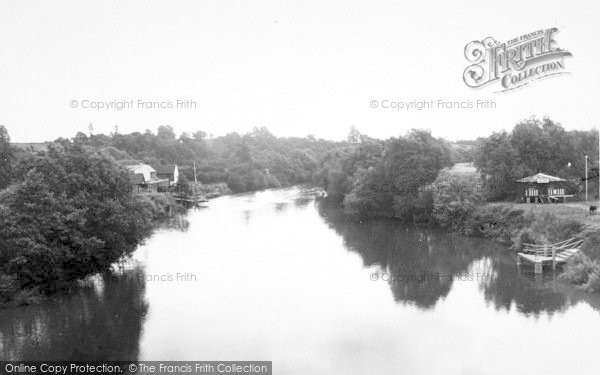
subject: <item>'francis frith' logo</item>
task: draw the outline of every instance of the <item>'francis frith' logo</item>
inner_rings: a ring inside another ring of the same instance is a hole
[[[469,87],[478,88],[497,81],[501,84],[501,88],[498,92],[516,89],[538,79],[568,73],[565,69],[565,58],[572,56],[571,52],[558,47],[554,37],[558,31],[557,27],[543,30],[539,30],[512,39],[506,42],[502,43],[491,37],[486,38],[481,41],[473,41],[466,45],[464,52],[466,59],[473,64],[466,68],[463,74],[463,80]]]

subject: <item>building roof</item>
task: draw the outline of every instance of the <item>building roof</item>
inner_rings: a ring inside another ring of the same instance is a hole
[[[130,183],[138,185],[144,183],[144,178],[142,174],[129,173],[129,177]]]
[[[566,180],[561,178],[542,173],[537,173],[537,174],[517,180],[517,182],[526,183],[536,183],[541,184],[553,182],[557,182],[566,181]]]
[[[143,176],[144,182],[150,182],[152,179],[152,173],[156,173],[155,169],[150,166],[149,165],[140,163],[141,164],[131,165],[125,166],[125,167],[130,173],[138,175],[138,174]]]
[[[160,175],[169,174],[174,174],[177,167],[176,165],[158,165],[153,168],[155,169],[157,174],[162,174]]]

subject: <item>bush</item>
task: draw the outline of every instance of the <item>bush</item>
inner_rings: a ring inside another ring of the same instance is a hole
[[[531,230],[544,236],[546,242],[534,242],[542,244],[556,243],[577,235],[581,233],[583,229],[583,223],[571,218],[567,219],[558,218],[556,215],[546,212],[540,216],[536,216],[531,225]]]
[[[596,292],[600,291],[600,261],[590,259],[584,254],[580,253],[572,257],[568,262],[563,272],[560,277],[564,280],[580,286],[584,290],[588,292]]]
[[[598,265],[593,262],[583,254],[577,254],[572,257],[568,261],[564,269],[564,271],[560,276],[561,279],[577,285],[585,285],[590,279],[590,275]]]
[[[583,286],[583,289],[589,292],[599,292],[600,290],[600,264],[596,263],[595,264],[595,265],[589,274],[587,283]]]
[[[593,260],[600,261],[600,232],[596,231],[591,233],[586,236],[583,243],[581,248],[583,253],[591,259]]]
[[[463,225],[465,221],[469,218],[477,206],[481,205],[484,201],[483,197],[479,190],[481,184],[481,180],[477,174],[453,173],[447,170],[443,170],[432,184],[427,189],[432,190],[433,204],[433,215],[436,221],[443,227],[449,227],[456,230]]]
[[[527,227],[530,218],[522,210],[503,205],[487,205],[483,206],[478,206],[473,212],[465,221],[459,231],[467,235],[491,238],[503,243],[510,243],[514,242],[515,236],[522,228]]]
[[[115,261],[134,250],[152,227],[152,219],[166,215],[166,207],[172,204],[165,195],[134,196],[131,192],[131,186],[126,172],[121,170],[113,159],[94,152],[81,146],[64,141],[60,144],[54,144],[46,154],[38,155],[31,159],[27,174],[22,181],[13,185],[0,195],[0,255],[3,261],[0,267],[0,298],[5,300],[12,294],[15,298],[19,295],[24,296],[23,302],[28,299],[27,293],[36,290],[42,293],[52,293],[67,283],[110,268]]]
[[[146,193],[144,194],[136,195],[135,198],[138,203],[143,209],[145,215],[154,219],[159,219],[168,217],[178,206],[172,195],[161,193]]]

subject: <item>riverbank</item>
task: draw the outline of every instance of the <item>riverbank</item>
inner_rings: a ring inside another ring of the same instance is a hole
[[[71,288],[78,280],[109,270],[119,259],[132,253],[139,244],[152,232],[157,222],[178,210],[178,205],[170,195],[157,193],[141,194],[133,193],[129,175],[111,158],[90,148],[64,140],[50,145],[45,153],[24,153],[16,165],[10,184],[0,192],[0,305],[20,305],[34,303],[52,294]]]
[[[136,222],[134,233],[123,233],[124,236],[131,236],[123,248],[106,247],[102,249],[55,248],[53,254],[45,254],[52,259],[45,259],[27,249],[18,253],[16,251],[6,265],[10,266],[0,270],[0,308],[4,308],[41,303],[53,295],[60,293],[67,293],[77,288],[82,279],[93,274],[92,269],[99,273],[107,271],[112,267],[112,262],[98,260],[93,258],[102,257],[115,261],[122,257],[127,256],[152,233],[152,231],[176,213],[181,212],[184,208],[176,202],[171,195],[162,193],[145,193],[141,194],[132,194],[132,199],[136,208],[134,214],[143,215],[130,219]],[[96,268],[83,269],[78,266],[80,273],[75,273],[73,269],[69,274],[59,272],[66,266],[78,265],[80,259],[95,264]],[[121,230],[133,229],[126,226]],[[96,250],[96,254],[89,251]],[[81,254],[84,250],[88,254]],[[4,252],[3,257],[8,258]],[[50,271],[49,267],[55,268]]]
[[[293,366],[299,358],[281,356],[282,341],[299,347],[299,352],[314,351],[318,364],[299,373],[316,373],[339,349],[340,338],[357,344],[366,351],[364,357],[376,365],[393,342],[395,352],[417,347],[414,352],[394,359],[403,364],[413,356],[425,359],[441,335],[462,335],[476,353],[484,344],[487,353],[498,353],[497,346],[519,339],[541,348],[554,336],[576,343],[593,338],[600,326],[598,294],[582,293],[565,283],[554,282],[548,273],[540,280],[520,274],[506,248],[489,240],[455,235],[440,229],[414,227],[391,220],[358,221],[345,216],[342,210],[314,202],[312,191],[300,187],[226,196],[211,201],[208,208],[188,211],[184,219],[190,223],[187,230],[157,229],[119,270],[105,277],[94,277],[69,295],[56,295],[43,304],[0,311],[0,357],[16,361],[34,358],[59,361],[72,358],[112,360],[129,359],[143,361],[172,356],[175,349],[180,357],[197,358],[216,350],[236,359],[240,352],[258,359],[267,349],[278,363]],[[577,362],[594,355],[594,346],[585,346],[565,360]],[[497,322],[503,326],[491,335],[481,334],[482,322]],[[196,281],[177,280],[177,273],[196,275]],[[210,337],[215,339],[190,342],[184,337]],[[481,369],[488,369],[495,362],[481,359]],[[424,369],[422,373],[444,373],[439,367]],[[245,315],[232,308],[232,301],[245,308]],[[414,345],[414,335],[427,335],[419,339],[422,345]],[[173,280],[158,280],[160,276],[172,276]],[[509,365],[497,371],[510,373]],[[450,359],[463,349],[447,354]]]
[[[456,231],[467,236],[485,237],[506,244],[514,251],[518,251],[522,249],[524,243],[543,244],[549,244],[559,242],[571,237],[576,237],[582,240],[581,253],[575,256],[564,265],[561,278],[588,292],[600,292],[600,216],[596,215],[589,216],[589,205],[584,203],[552,204],[515,204],[506,202],[485,204],[474,208],[464,221],[456,227]]]

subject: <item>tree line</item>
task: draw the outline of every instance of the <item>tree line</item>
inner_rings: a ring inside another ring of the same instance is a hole
[[[177,135],[171,126],[163,125],[158,128],[156,134],[147,129],[144,133],[136,132],[128,134],[113,133],[109,135],[99,134],[86,135],[80,131],[73,139],[73,143],[91,146],[123,163],[140,161],[151,165],[172,164],[178,165],[183,182],[197,180],[205,184],[225,182],[233,192],[242,192],[309,182],[322,156],[330,149],[336,146],[336,142],[317,139],[313,136],[284,138],[274,136],[266,127],[256,128],[246,134],[232,133],[217,137],[209,137],[202,131]],[[197,170],[194,176],[194,164]]]
[[[276,137],[265,128],[256,128],[246,134],[231,133],[221,137],[209,137],[202,131],[177,136],[171,126],[160,126],[156,132],[121,134],[117,131],[107,135],[78,133],[71,139],[60,138],[50,144],[45,152],[30,152],[12,148],[7,130],[0,125],[0,303],[5,302],[24,290],[53,291],[62,284],[109,268],[115,261],[135,248],[152,227],[153,220],[164,216],[172,203],[163,195],[135,195],[123,166],[128,163],[177,164],[180,168],[183,182],[194,178],[194,164],[197,178],[202,183],[226,183],[232,191],[239,192],[311,182],[323,186],[330,200],[342,206],[345,212],[362,218],[387,217],[452,226],[465,222],[476,206],[491,200],[516,200],[515,179],[539,172],[553,174],[567,179],[571,193],[581,194],[582,178],[585,173],[585,155],[590,156],[590,192],[597,191],[598,176],[597,155],[598,133],[593,131],[567,131],[553,120],[532,118],[520,122],[510,131],[497,132],[474,141],[449,142],[423,130],[412,130],[405,135],[382,140],[371,138],[352,128],[346,141],[336,142],[308,137]],[[478,173],[456,175],[451,168],[456,162],[472,162]]]
[[[589,190],[592,197],[598,194],[598,131],[567,130],[548,118],[539,119],[532,117],[516,124],[511,131],[496,132],[488,136],[469,141],[449,142],[443,139],[433,137],[428,131],[413,130],[404,136],[381,140],[369,138],[353,128],[348,137],[349,142],[332,150],[321,159],[315,180],[326,189],[331,199],[342,205],[347,213],[365,217],[395,217],[407,220],[426,221],[433,219],[444,222],[457,220],[453,215],[463,216],[475,206],[488,201],[518,201],[520,194],[516,180],[540,172],[557,176],[566,179],[567,194],[573,194],[580,198],[584,196],[585,154],[589,157],[588,162]],[[451,172],[448,168],[457,163],[473,163],[477,173],[468,174]]]
[[[491,200],[516,200],[516,180],[540,172],[567,179],[568,194],[582,195],[585,175],[585,156],[589,156],[588,165],[589,191],[596,197],[598,190],[598,131],[593,130],[585,131],[577,130],[567,131],[559,124],[548,118],[539,119],[531,117],[516,124],[510,132],[504,131],[494,133],[488,137],[479,138],[473,153],[473,161],[481,175],[486,189],[486,199]]]
[[[4,189],[0,191],[0,305],[7,303],[27,303],[44,295],[67,287],[74,281],[95,273],[107,270],[122,256],[130,253],[142,241],[152,228],[154,220],[165,217],[167,206],[171,204],[163,195],[151,196],[134,195],[127,173],[112,159],[96,151],[92,148],[64,140],[50,144],[46,153],[18,153],[8,149],[2,164],[2,184]],[[0,144],[0,148],[7,150],[6,136]]]

